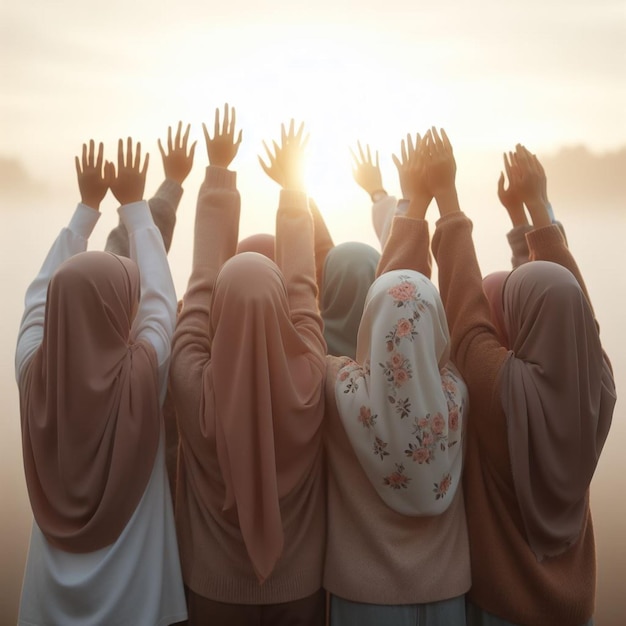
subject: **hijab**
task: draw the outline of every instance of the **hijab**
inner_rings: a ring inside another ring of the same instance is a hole
[[[398,270],[383,274],[373,283],[367,295],[362,321],[358,333],[356,362],[350,361],[338,372],[335,389],[336,401],[343,425],[361,465],[382,499],[398,512],[408,515],[430,515],[444,512],[461,482],[463,425],[468,406],[468,391],[457,370],[450,362],[450,337],[446,318],[439,294],[429,279],[416,271]]]
[[[326,258],[324,267],[320,301],[321,313],[324,323],[324,336],[327,343],[329,354],[335,356],[347,356],[354,360],[356,353],[356,340],[366,295],[375,277],[377,266],[380,256],[379,252],[370,246],[359,242],[347,242],[332,248]]]
[[[319,454],[320,430],[323,414],[324,355],[312,350],[298,332],[292,320],[284,277],[276,264],[263,255],[248,252],[235,255],[223,265],[216,280],[210,315],[211,359],[204,373],[201,425],[205,437],[215,436],[218,461],[225,487],[223,512],[236,511],[243,539],[258,579],[262,582],[270,575],[281,554],[284,542],[280,500],[295,490],[309,472]],[[206,484],[199,496],[209,501],[212,495],[210,485]]]
[[[261,233],[252,235],[240,241],[237,247],[237,253],[248,252],[254,252],[262,254],[271,260],[275,262],[275,239],[274,235]]]
[[[132,261],[109,253],[92,251],[76,254],[59,266],[48,285],[43,340],[19,380],[24,465],[27,487],[35,520],[50,544],[66,552],[91,552],[113,543],[127,524],[144,492],[153,468],[160,433],[156,353],[151,345],[144,341],[130,342],[130,330],[138,303],[140,286],[138,266]]]
[[[503,294],[505,325],[512,353],[502,368],[502,403],[507,422],[510,457],[515,488],[529,544],[539,560],[562,553],[577,540],[587,513],[589,486],[610,427],[616,397],[614,381],[609,362],[603,351],[591,306],[573,274],[562,266],[551,262],[533,261],[517,268],[506,281]]]

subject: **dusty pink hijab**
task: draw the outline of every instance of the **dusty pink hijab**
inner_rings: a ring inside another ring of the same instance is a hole
[[[511,273],[504,287],[504,310],[507,333],[513,354],[504,364],[502,372],[502,402],[507,421],[510,457],[516,492],[529,544],[539,559],[560,554],[577,540],[587,512],[589,486],[610,427],[616,398],[614,381],[609,362],[603,351],[592,310],[574,275],[562,266],[550,262],[534,261],[521,266]]]
[[[291,317],[300,312],[290,312],[284,279],[278,267],[266,257],[256,253],[249,252],[236,255],[224,264],[217,278],[212,302],[209,335],[212,342],[210,362],[205,371],[203,409],[201,427],[205,435],[215,432],[218,461],[225,485],[224,512],[236,510],[242,535],[257,577],[262,582],[270,575],[282,552],[284,540],[280,500],[299,486],[307,475],[319,453],[323,412],[324,354],[310,348],[294,325]],[[205,492],[201,497],[211,500],[210,486],[204,483]]]
[[[152,470],[159,438],[159,408],[156,355],[152,346],[145,342],[129,343],[129,334],[139,295],[139,272],[135,262],[109,253],[93,251],[74,255],[58,268],[48,287],[43,340],[19,380],[24,464],[29,497],[36,522],[51,545],[69,552],[91,552],[113,543],[127,524],[144,492]]]
[[[275,262],[275,239],[274,235],[261,233],[250,236],[240,241],[237,247],[237,253],[248,252],[256,252],[265,256]]]
[[[509,347],[508,337],[506,333],[503,306],[503,292],[504,284],[511,272],[509,271],[498,271],[488,275],[482,280],[483,290],[489,303],[492,322],[496,329],[499,339],[503,346]]]

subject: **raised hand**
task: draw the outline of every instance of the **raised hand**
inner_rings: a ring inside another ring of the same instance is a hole
[[[305,191],[304,177],[303,173],[305,152],[310,135],[303,135],[304,123],[301,123],[297,131],[294,130],[295,120],[291,119],[288,132],[285,125],[281,123],[281,145],[279,146],[273,140],[273,154],[264,141],[263,145],[267,154],[268,163],[267,165],[259,155],[259,163],[267,175],[284,189],[289,189]]]
[[[373,162],[369,144],[366,144],[366,150],[364,151],[359,141],[357,143],[359,155],[358,157],[351,148],[350,151],[354,161],[352,172],[355,182],[371,196],[377,191],[384,191],[379,162],[379,155],[377,150],[375,154],[375,163]]]
[[[441,137],[434,126],[425,134],[425,159],[428,184],[430,191],[437,201],[441,215],[460,210],[455,184],[456,164],[451,144],[445,130],[441,129]]]
[[[196,142],[194,141],[187,154],[187,147],[190,128],[189,123],[181,140],[182,122],[179,121],[174,141],[172,143],[172,126],[168,127],[167,149],[166,153],[159,138],[158,145],[162,158],[165,177],[181,185],[184,181],[192,169]]]
[[[514,227],[528,224],[520,189],[520,174],[514,153],[503,154],[504,166],[509,187],[505,188],[505,173],[501,172],[498,182],[498,196],[500,201],[507,211]]]
[[[521,144],[517,144],[515,155],[515,162],[519,170],[520,182],[519,184],[521,197],[529,212],[534,226],[537,228],[550,225],[551,221],[548,208],[547,197],[547,186],[545,173],[537,158]]]
[[[141,158],[141,143],[137,142],[134,162],[133,158],[133,151],[132,140],[129,136],[127,140],[127,149],[126,160],[124,156],[124,150],[122,138],[118,142],[118,158],[117,173],[113,163],[105,163],[105,170],[110,189],[120,204],[123,205],[138,201],[143,198],[144,192],[146,175],[149,162],[149,154],[146,154],[143,169],[140,168]]]
[[[400,185],[404,199],[410,200],[415,189],[415,181],[410,172],[411,160],[415,158],[421,143],[421,138],[419,134],[416,135],[415,145],[414,143],[411,134],[407,134],[406,139],[401,141],[401,159],[393,153],[392,159],[398,171]]]
[[[94,140],[90,140],[88,153],[87,150],[87,145],[83,143],[82,152],[82,161],[78,156],[74,157],[79,189],[81,196],[81,202],[87,206],[99,211],[99,206],[109,187],[106,175],[106,166],[103,171],[103,144],[99,143],[97,156],[94,156],[95,150]]]
[[[227,102],[224,107],[224,114],[222,124],[220,130],[220,122],[219,107],[215,111],[214,131],[213,138],[211,138],[205,125],[203,122],[203,129],[207,150],[210,165],[227,168],[235,157],[237,153],[242,140],[242,131],[240,130],[235,142],[235,134],[236,112],[234,107],[229,111],[229,106]]]

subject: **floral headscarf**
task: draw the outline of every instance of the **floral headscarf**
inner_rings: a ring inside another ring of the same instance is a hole
[[[450,338],[442,302],[434,285],[423,275],[408,269],[385,273],[375,281],[369,290],[358,335],[356,362],[350,361],[338,372],[335,389],[337,406],[345,429],[363,469],[383,500],[397,512],[408,515],[435,515],[444,512],[452,500],[461,480],[464,419],[468,409],[467,389],[457,370],[449,361]]]

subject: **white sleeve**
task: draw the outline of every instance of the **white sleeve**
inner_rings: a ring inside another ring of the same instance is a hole
[[[408,207],[408,201],[404,200],[399,201],[393,196],[387,195],[372,204],[372,220],[375,231],[380,243],[381,250],[383,249],[390,233],[394,215],[405,215]]]
[[[25,308],[18,335],[15,359],[15,368],[16,380],[19,381],[22,371],[39,346],[43,338],[46,300],[48,285],[57,268],[67,259],[86,250],[88,239],[100,216],[99,212],[79,202],[68,226],[62,229],[52,246],[37,276],[27,289],[25,297]]]
[[[119,214],[129,233],[130,257],[137,263],[140,272],[141,296],[138,310],[130,336],[135,340],[143,339],[147,341],[155,348],[158,364],[161,401],[165,398],[172,337],[176,320],[177,298],[162,237],[154,223],[147,201],[140,201],[119,207]]]

